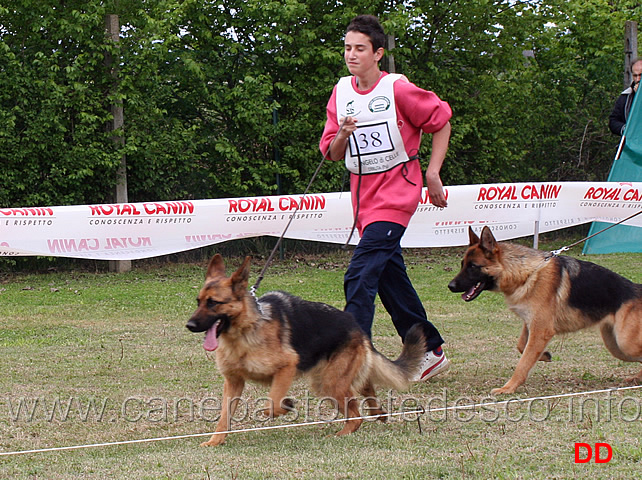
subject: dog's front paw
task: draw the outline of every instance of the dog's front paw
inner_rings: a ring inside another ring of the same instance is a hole
[[[201,443],[200,445],[201,447],[205,447],[218,446],[224,443],[226,435],[222,434],[214,434],[210,439],[209,441]]]
[[[502,386],[504,387],[492,389],[490,393],[494,396],[513,393],[516,391],[516,388],[506,386]]]
[[[273,419],[280,416],[285,415],[291,411],[283,408],[276,408],[273,410],[270,408],[266,408],[268,409],[263,410],[263,414],[267,417],[271,419]]]

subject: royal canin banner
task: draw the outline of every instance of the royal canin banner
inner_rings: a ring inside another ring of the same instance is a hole
[[[69,206],[0,209],[0,256],[53,256],[108,260],[131,260],[176,253],[235,239],[263,236],[281,237],[292,216],[285,238],[343,244],[348,240],[353,222],[351,202],[349,192],[300,195]],[[438,247],[467,245],[469,225],[478,232],[485,224],[491,228],[498,239],[505,240],[551,231],[596,221],[615,223],[642,209],[642,183],[592,182],[553,182],[451,186],[445,188],[448,204],[447,208],[438,208],[431,205],[426,191],[403,239],[403,247]],[[642,214],[625,223],[642,228]],[[356,244],[359,238],[356,230],[349,243]]]

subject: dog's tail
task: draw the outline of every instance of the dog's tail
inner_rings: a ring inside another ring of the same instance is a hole
[[[426,352],[426,341],[422,326],[418,324],[412,327],[405,336],[403,349],[399,357],[393,361],[389,359],[382,354],[373,349],[372,361],[370,374],[370,378],[373,384],[399,390],[406,390],[419,371]]]

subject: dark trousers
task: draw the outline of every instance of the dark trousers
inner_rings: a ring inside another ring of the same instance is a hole
[[[428,321],[424,307],[409,279],[403,258],[400,242],[406,227],[390,222],[375,222],[365,228],[360,241],[356,248],[344,277],[344,289],[346,300],[345,310],[353,314],[361,328],[371,337],[371,331],[375,308],[374,303],[377,292],[397,331],[403,340],[409,329],[416,323],[422,323],[426,337],[428,352],[445,343],[435,326]]]

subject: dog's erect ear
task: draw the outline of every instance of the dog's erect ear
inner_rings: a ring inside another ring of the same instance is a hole
[[[497,252],[498,248],[498,244],[489,227],[485,226],[482,230],[480,242],[480,247],[485,253],[493,255]]]
[[[226,275],[225,274],[225,267],[223,259],[220,254],[215,254],[210,261],[206,273],[206,278],[212,278]]]
[[[232,285],[233,290],[238,297],[244,296],[247,289],[248,285],[250,270],[250,265],[251,257],[247,255],[243,263],[236,272],[234,272],[230,278]]]
[[[469,228],[468,232],[469,236],[469,246],[472,246],[478,244],[480,240],[478,236],[475,233],[472,227],[470,225]]]

